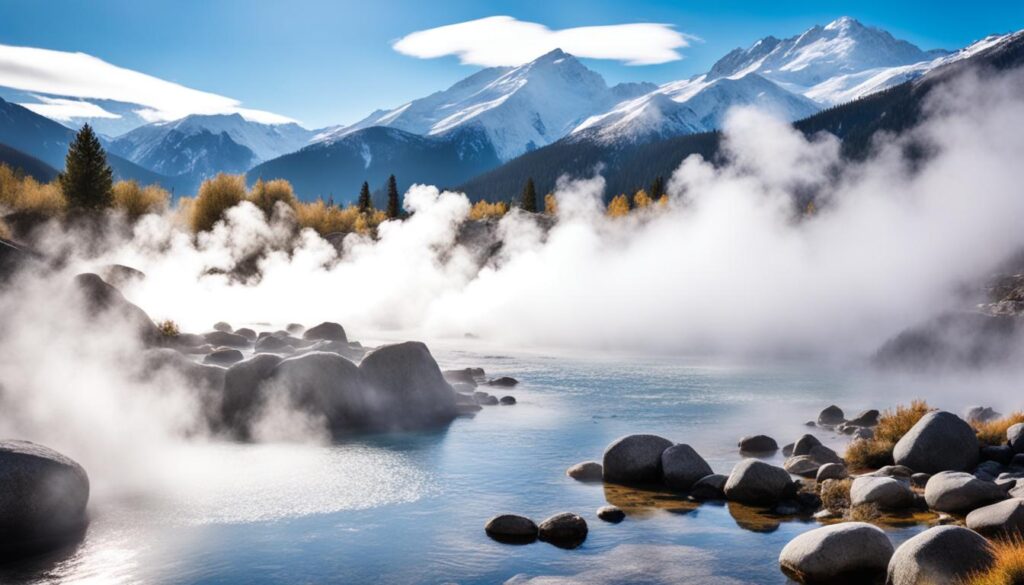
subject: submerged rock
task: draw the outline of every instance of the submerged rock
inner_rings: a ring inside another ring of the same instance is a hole
[[[800,535],[789,542],[780,553],[779,562],[783,572],[802,583],[819,583],[848,582],[869,583],[885,573],[894,551],[892,544],[881,529],[863,522],[845,522],[811,530]]]
[[[987,541],[979,534],[966,528],[955,526],[939,526],[927,530],[911,538],[898,547],[890,560],[887,571],[887,585],[958,585],[969,575],[987,570],[992,564],[994,559]]]
[[[925,414],[895,445],[893,453],[895,463],[906,466],[916,472],[937,473],[943,471],[965,471],[973,469],[977,465],[979,454],[979,444],[975,433],[971,426],[955,415],[941,410]]]
[[[673,445],[671,441],[655,435],[630,435],[616,440],[606,448],[603,457],[604,479],[610,482],[629,484],[659,483],[662,476],[661,457],[663,452]]]
[[[613,505],[607,505],[599,508],[596,513],[598,518],[604,521],[612,523],[618,523],[625,519],[625,512],[620,508]]]
[[[64,455],[46,447],[26,441],[6,440],[0,442],[0,544],[0,556],[9,558],[41,552],[61,545],[81,535],[87,522],[86,511],[90,488],[87,474],[79,464]]]
[[[588,533],[588,527],[586,521],[578,515],[571,513],[560,513],[546,519],[538,526],[538,539],[562,548],[572,549],[577,547],[585,541]]]
[[[506,544],[527,544],[535,541],[538,536],[538,527],[531,519],[516,515],[506,514],[491,518],[485,525],[485,533],[493,539]]]
[[[506,377],[501,377],[487,381],[485,385],[500,387],[512,387],[516,386],[519,382],[515,379],[510,377],[504,376]]]
[[[499,404],[504,405],[513,405],[517,404],[517,400],[513,396],[507,395],[499,398]]]
[[[603,467],[599,462],[593,461],[585,461],[574,465],[567,469],[566,475],[578,481],[589,482],[599,482],[603,480]]]
[[[745,459],[736,464],[728,478],[723,489],[725,495],[729,500],[752,505],[770,505],[776,503],[790,493],[794,487],[787,471],[755,459]]]

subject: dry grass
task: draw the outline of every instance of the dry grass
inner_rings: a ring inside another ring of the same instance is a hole
[[[170,194],[158,185],[140,186],[136,181],[119,181],[113,185],[113,207],[122,210],[129,219],[134,220],[147,214],[158,214],[163,212],[167,209],[170,199]]]
[[[822,483],[820,487],[820,495],[822,502],[822,506],[826,509],[838,513],[845,511],[850,505],[850,490],[853,480],[847,479],[842,480],[828,480]]]
[[[985,422],[973,422],[972,425],[976,432],[980,442],[986,445],[1004,445],[1007,441],[1007,429],[1014,424],[1024,423],[1024,412],[1018,411],[996,420]]]
[[[470,209],[468,217],[471,220],[500,219],[508,212],[508,205],[504,202],[496,202],[492,203],[487,201],[482,200],[475,203]]]
[[[544,213],[548,215],[557,215],[557,211],[558,207],[557,203],[557,199],[554,193],[547,193],[544,198]]]
[[[1008,540],[999,540],[992,542],[992,547],[995,557],[995,564],[987,571],[971,575],[962,581],[963,585],[1024,585],[1024,541],[1019,537]]]
[[[893,463],[893,449],[898,441],[926,414],[932,409],[924,401],[916,400],[908,406],[899,405],[895,409],[883,413],[875,430],[874,438],[867,440],[858,440],[851,443],[847,449],[844,457],[850,467],[854,469],[875,469]]]
[[[59,187],[55,182],[43,184],[30,177],[23,176],[6,165],[0,164],[0,205],[6,212],[26,212],[37,213],[50,217],[60,216],[67,207],[66,201]]]
[[[628,215],[630,210],[630,206],[629,201],[626,195],[623,194],[616,196],[608,203],[606,211],[607,216],[612,217],[622,217]]]
[[[277,202],[281,202],[295,210],[297,203],[298,203],[291,185],[287,180],[281,179],[277,179],[265,182],[260,178],[254,185],[249,195],[249,200],[264,212],[267,217],[271,217]]]
[[[846,517],[852,521],[873,523],[878,521],[882,516],[881,512],[876,504],[862,504],[851,507]]]
[[[371,210],[367,212],[361,212],[356,206],[340,207],[328,204],[321,199],[310,203],[297,202],[295,209],[295,214],[297,222],[301,228],[310,228],[322,235],[333,233],[349,233],[354,232],[366,235],[373,235],[380,223],[387,220],[386,210]]]
[[[637,209],[641,209],[645,208],[654,203],[653,199],[647,194],[647,192],[641,189],[635,193],[633,200],[634,207]]]
[[[222,173],[203,182],[196,198],[191,205],[191,218],[190,222],[193,232],[209,231],[219,221],[223,218],[224,212],[246,199],[245,179],[243,175],[231,175]]]

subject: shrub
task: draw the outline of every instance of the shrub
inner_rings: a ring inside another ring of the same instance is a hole
[[[1007,429],[1012,425],[1024,422],[1024,412],[1018,411],[996,420],[985,422],[971,422],[977,434],[979,441],[987,445],[1002,445],[1007,443]]]
[[[180,330],[177,324],[173,320],[167,319],[158,323],[157,327],[162,336],[166,338],[173,338],[180,335]]]
[[[259,179],[255,183],[248,199],[265,213],[268,218],[272,216],[276,203],[280,201],[293,209],[296,209],[297,201],[292,186],[287,180],[281,179],[266,181]]]
[[[897,442],[931,409],[924,401],[915,400],[908,406],[898,405],[895,410],[886,411],[880,418],[873,439],[857,440],[851,443],[845,452],[845,459],[850,467],[856,469],[874,469],[893,463],[893,450]]]
[[[56,182],[44,184],[39,183],[30,177],[26,177],[22,182],[16,208],[17,210],[38,213],[50,217],[56,217],[63,213],[67,206],[67,201],[60,188]]]
[[[626,195],[620,194],[612,199],[607,206],[606,214],[610,217],[619,217],[628,215],[630,210],[629,201]]]
[[[995,561],[988,571],[973,574],[962,581],[963,585],[1019,585],[1024,584],[1024,541],[1019,537],[1007,540],[998,540],[990,543],[995,557]]]
[[[113,185],[113,206],[124,212],[129,219],[135,220],[144,215],[154,213],[160,213],[167,209],[171,195],[158,185],[149,185],[143,188],[134,180],[120,181]]]
[[[822,502],[822,506],[826,509],[835,512],[841,512],[850,507],[850,491],[853,480],[847,479],[841,480],[829,480],[822,483],[820,489],[820,495]]]
[[[298,203],[296,207],[296,220],[300,227],[312,229],[322,235],[339,232],[347,233],[355,230],[355,224],[359,214],[355,207],[343,208],[327,204],[321,199],[310,203]]]
[[[643,190],[641,189],[634,194],[633,200],[634,208],[641,209],[646,207],[654,202],[650,196]]]
[[[496,202],[492,203],[487,201],[482,200],[475,203],[471,208],[468,217],[472,220],[499,219],[507,213],[508,207],[505,202]]]
[[[223,218],[224,212],[246,199],[245,181],[243,175],[231,175],[222,173],[203,182],[199,190],[198,196],[190,206],[191,216],[190,222],[192,230],[197,233],[210,230],[219,221]]]
[[[544,199],[544,213],[548,215],[557,215],[557,199],[554,193],[548,193]]]

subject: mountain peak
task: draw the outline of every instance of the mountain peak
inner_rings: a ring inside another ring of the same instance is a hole
[[[555,62],[560,59],[571,58],[575,59],[572,55],[565,52],[560,48],[556,48],[533,60],[534,63],[545,62]]]
[[[849,16],[843,16],[827,24],[824,28],[824,30],[838,30],[845,31],[853,29],[860,29],[867,28],[857,20]]]

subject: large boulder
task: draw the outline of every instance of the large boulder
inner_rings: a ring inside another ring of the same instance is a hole
[[[672,489],[684,491],[689,490],[693,484],[702,478],[711,475],[713,471],[710,466],[693,448],[686,444],[676,444],[662,451],[661,459],[663,483]]]
[[[73,460],[49,448],[28,441],[6,440],[0,442],[0,544],[0,556],[11,557],[35,553],[58,546],[81,535],[87,520],[85,512],[89,496],[89,480],[83,468]]]
[[[545,520],[538,526],[538,538],[542,541],[552,544],[561,548],[572,549],[577,547],[585,541],[588,533],[588,527],[586,521],[577,514],[569,513],[559,513]]]
[[[815,477],[819,470],[822,464],[815,462],[809,455],[795,455],[785,460],[783,466],[786,471],[792,474],[804,477]]]
[[[893,453],[895,463],[906,466],[917,472],[936,473],[943,471],[964,471],[973,469],[978,462],[979,454],[979,445],[975,432],[967,422],[953,414],[941,410],[925,414],[896,444]]]
[[[860,412],[857,416],[847,422],[848,425],[858,427],[873,427],[878,425],[880,414],[879,410],[871,409]]]
[[[960,585],[969,575],[987,570],[993,562],[993,554],[986,539],[972,530],[957,526],[937,526],[929,529],[911,538],[898,547],[888,563],[886,585]]]
[[[848,476],[848,472],[846,468],[843,464],[835,463],[826,463],[819,468],[815,477],[816,482],[820,484],[827,480],[832,479],[839,480],[844,479]]]
[[[913,492],[907,483],[891,477],[882,477],[863,476],[853,479],[850,490],[850,500],[852,506],[873,505],[885,510],[898,510],[906,508],[912,505],[914,500]]]
[[[792,455],[796,456],[803,455],[809,455],[812,448],[823,445],[815,436],[809,434],[805,434],[796,441],[793,446]]]
[[[721,474],[712,474],[698,480],[690,489],[689,496],[697,501],[713,500],[720,500],[725,498],[724,487],[729,477]]]
[[[673,445],[671,441],[655,435],[630,435],[616,440],[606,448],[603,457],[604,479],[609,482],[625,484],[647,484],[659,482],[662,477],[662,453]]]
[[[163,336],[153,321],[141,308],[125,299],[121,292],[94,273],[83,273],[74,277],[74,283],[83,300],[83,305],[86,315],[94,319],[111,320],[114,327],[125,326],[140,340],[146,345],[156,345],[162,341]]]
[[[307,340],[326,340],[347,342],[347,338],[345,330],[340,324],[331,322],[324,322],[305,331],[302,337]]]
[[[375,415],[374,426],[385,429],[415,429],[447,424],[457,416],[454,391],[444,378],[439,367],[425,344],[418,342],[406,342],[380,347],[368,354],[359,365],[367,393],[366,399]]]
[[[824,426],[834,426],[839,424],[845,422],[845,415],[841,408],[835,405],[830,405],[819,413],[817,420],[817,424]]]
[[[1017,423],[1007,428],[1007,443],[1013,451],[1015,453],[1024,453],[1024,423]]]
[[[240,438],[248,438],[251,430],[250,426],[261,413],[266,398],[260,388],[284,358],[271,354],[259,354],[231,366],[225,373],[223,398],[221,405],[220,420],[223,426]]]
[[[979,479],[973,475],[965,472],[941,472],[932,476],[928,481],[925,488],[925,499],[929,507],[934,510],[944,512],[966,512],[1007,498],[1006,492],[995,483]]]
[[[779,556],[779,563],[784,573],[801,583],[830,583],[838,581],[855,582],[870,582],[885,572],[894,549],[885,533],[877,527],[861,522],[846,522],[814,529],[797,536],[784,547]]]
[[[294,353],[295,348],[282,338],[277,336],[269,335],[257,340],[254,349],[256,353],[275,353],[284,355]]]
[[[1013,498],[973,510],[966,516],[966,523],[967,527],[989,537],[1001,537],[1020,538],[1024,537],[1024,499]]]
[[[508,544],[526,544],[537,540],[538,527],[532,520],[518,515],[506,514],[491,518],[485,525],[485,533],[495,540]]]
[[[755,435],[742,437],[738,444],[739,448],[742,453],[770,453],[778,450],[777,442],[771,437],[764,435]]]
[[[786,470],[755,459],[744,459],[735,465],[723,489],[725,495],[727,499],[741,503],[753,505],[767,505],[774,504],[788,495],[792,491],[794,486],[789,474]]]
[[[213,331],[203,335],[206,342],[215,346],[222,346],[232,348],[246,348],[250,345],[249,340],[242,336],[234,333],[222,331]]]
[[[375,419],[381,407],[375,396],[364,387],[359,367],[335,353],[313,352],[281,361],[274,370],[271,379],[261,387],[268,395],[284,401],[277,403],[322,419],[327,428],[336,436],[371,428],[377,428]]]

